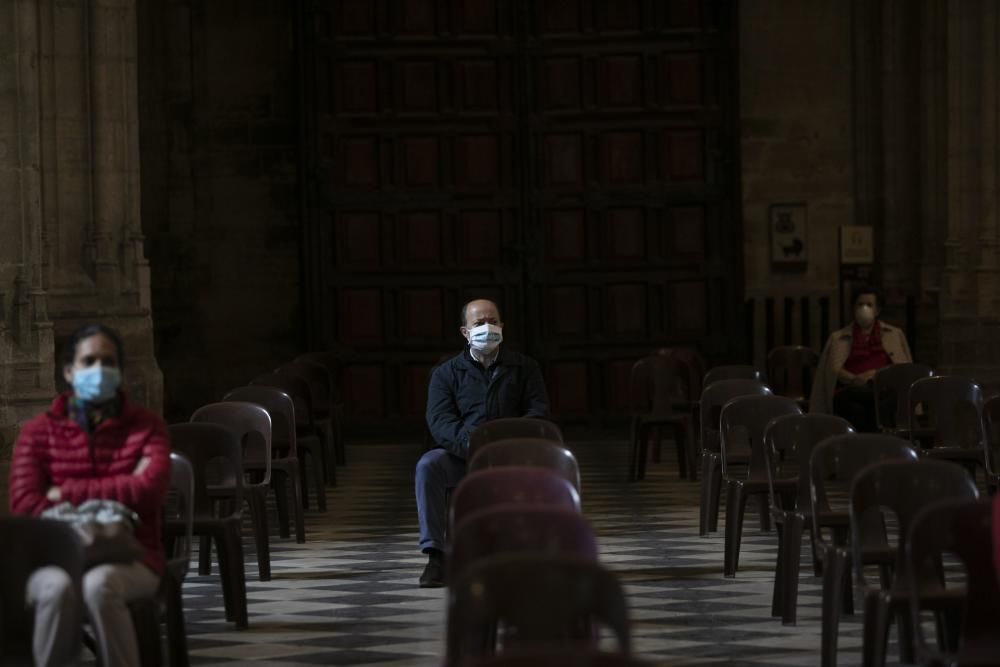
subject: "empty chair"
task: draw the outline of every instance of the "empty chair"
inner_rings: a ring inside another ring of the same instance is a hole
[[[285,363],[275,369],[276,373],[300,377],[308,382],[311,396],[314,422],[321,433],[328,448],[328,457],[326,462],[328,466],[346,465],[346,455],[340,422],[342,418],[342,406],[338,405],[330,373],[326,368],[315,362],[304,360]],[[336,479],[336,469],[324,471],[327,479]],[[341,413],[338,418],[338,409]]]
[[[289,506],[294,516],[296,543],[305,543],[305,534],[303,510],[303,492],[301,480],[302,467],[298,457],[294,402],[290,395],[278,388],[266,386],[248,386],[235,389],[225,394],[224,401],[240,401],[254,403],[263,407],[272,419],[272,437],[271,480],[275,493],[275,502],[278,515],[280,536],[287,539],[290,535]],[[317,467],[312,467],[317,488],[322,487],[322,476]],[[292,494],[292,502],[287,501],[289,487]]]
[[[786,415],[802,414],[798,404],[790,398],[768,395],[758,396],[739,396],[726,403],[720,413],[720,455],[723,478],[727,485],[727,506],[724,557],[724,576],[735,576],[738,566],[744,514],[747,500],[750,496],[758,495],[765,501],[769,489],[767,469],[763,451],[763,440],[766,427],[771,420]],[[778,488],[782,496],[794,496],[798,486],[793,482],[777,480],[772,485]]]
[[[820,442],[831,436],[853,433],[850,423],[840,417],[818,414],[792,414],[773,419],[765,429],[763,450],[769,483],[769,495],[772,519],[777,529],[778,546],[772,602],[772,616],[780,616],[784,624],[792,625],[796,624],[798,583],[800,567],[802,533],[805,528],[812,532],[812,515],[809,509],[809,463],[812,452]],[[786,485],[795,485],[794,493],[782,492]],[[820,568],[813,549],[815,571],[818,576]]]
[[[804,409],[808,406],[808,394],[811,389],[819,358],[819,354],[813,349],[803,346],[780,346],[772,349],[767,356],[767,372],[768,382],[775,394],[793,399]]]
[[[546,468],[561,476],[572,484],[579,492],[580,488],[580,477],[578,465],[575,456],[566,448],[552,441],[535,438],[517,438],[493,442],[480,449],[468,464],[468,472],[490,468],[515,465]]]
[[[987,484],[991,493],[995,494],[1000,486],[1000,396],[994,396],[985,402],[983,407],[984,423],[986,434],[986,453],[985,462],[987,477]]]
[[[243,445],[243,467],[249,479],[244,480],[243,489],[244,497],[248,502],[256,546],[259,577],[261,581],[269,581],[271,577],[270,568],[270,548],[266,498],[271,482],[272,428],[271,418],[266,409],[255,403],[230,401],[205,405],[194,412],[190,422],[209,422],[222,425],[236,433]],[[202,537],[200,553],[200,574],[208,574],[210,567],[210,539]],[[231,489],[227,487],[220,489],[210,488],[210,492],[217,496],[230,494]]]
[[[995,666],[1000,658],[1000,587],[993,564],[994,548],[992,543],[993,523],[992,507],[989,501],[947,500],[933,503],[925,507],[913,517],[907,544],[906,569],[911,597],[910,610],[915,636],[916,657],[922,665]],[[924,610],[935,611],[940,610],[942,593],[949,598],[956,595],[961,601],[961,609],[954,623],[944,626],[958,632],[946,638],[951,645],[931,647],[925,636],[922,623]],[[943,592],[938,580],[918,575],[928,571],[935,572],[945,554],[956,556],[963,566],[965,574],[964,586],[957,589],[948,586]]]
[[[700,400],[700,435],[702,475],[701,484],[699,534],[703,536],[717,529],[719,499],[721,488],[721,474],[719,434],[719,424],[722,407],[730,400],[736,397],[746,395],[770,395],[772,391],[759,381],[747,379],[723,380],[706,385]]]
[[[508,466],[471,472],[464,477],[453,493],[450,511],[450,525],[455,526],[471,513],[501,504],[547,505],[580,511],[580,496],[572,484],[549,469],[520,466]]]
[[[82,600],[82,586],[84,555],[76,534],[71,526],[59,521],[20,517],[0,519],[0,541],[3,545],[3,565],[0,569],[0,655],[6,660],[20,659],[32,665],[33,609],[25,604],[28,579],[37,569],[45,567],[59,568],[66,573],[77,600]],[[69,626],[76,629],[68,639],[69,645],[63,653],[65,660],[75,657],[82,646],[82,632],[83,620],[82,615],[78,622]]]
[[[874,386],[876,424],[880,431],[907,435],[909,426],[909,388],[916,380],[934,376],[931,368],[922,364],[910,363],[890,364],[876,371],[873,382]]]
[[[987,447],[983,427],[983,396],[980,387],[971,379],[958,376],[936,376],[917,380],[909,388],[909,434],[911,443],[924,447],[929,457],[961,463],[974,475],[976,466],[985,468]]]
[[[210,536],[217,546],[220,576],[227,620],[235,621],[237,628],[244,629],[248,627],[247,601],[241,528],[243,495],[243,476],[242,445],[237,435],[221,424],[205,423],[174,424],[169,427],[172,448],[181,453],[190,461],[194,475],[194,506],[193,535]],[[230,496],[219,503],[213,502],[210,486],[215,489],[230,487]]]
[[[596,644],[595,626],[603,625],[613,632],[622,654],[629,655],[631,646],[628,613],[623,589],[614,574],[592,561],[561,557],[544,557],[528,554],[511,554],[484,559],[466,569],[465,573],[452,583],[449,596],[446,664],[455,665],[481,648],[481,643],[467,641],[481,637],[493,627],[501,624],[504,629],[503,652],[539,648],[590,648]],[[491,653],[491,647],[482,647],[483,653]]]
[[[511,417],[509,418],[500,418],[484,422],[477,426],[469,435],[469,444],[466,458],[471,461],[478,450],[485,445],[496,441],[517,438],[539,438],[563,443],[563,436],[558,426],[553,422],[539,418]]]
[[[767,381],[766,373],[753,366],[747,365],[724,365],[714,367],[708,370],[705,375],[702,384],[703,387],[707,387],[712,384],[720,381],[729,380],[754,380],[766,385]]]
[[[809,464],[810,510],[812,517],[812,536],[815,554],[822,563],[822,620],[821,661],[822,667],[833,667],[836,663],[836,657],[840,615],[842,608],[850,613],[853,609],[852,596],[848,569],[851,562],[850,549],[849,512],[846,506],[833,506],[830,501],[833,490],[846,493],[856,474],[873,462],[895,460],[917,462],[918,453],[905,441],[893,436],[880,434],[851,434],[827,438],[814,448]],[[878,529],[884,527],[879,517],[872,531],[866,531],[866,541],[862,548],[867,563],[890,565],[894,555],[883,534],[878,534]],[[824,532],[832,532],[831,539],[827,539]]]
[[[630,479],[636,480],[644,478],[649,436],[655,434],[658,448],[662,429],[669,429],[676,444],[679,471],[682,478],[686,478],[694,467],[694,457],[690,408],[690,391],[691,373],[670,355],[654,354],[639,360],[632,366],[630,381],[632,410]],[[684,408],[682,412],[674,411],[677,406]]]
[[[971,500],[978,498],[978,492],[973,481],[965,470],[948,462],[924,460],[916,463],[896,462],[880,462],[868,466],[856,476],[851,486],[850,520],[855,587],[862,594],[864,602],[864,637],[862,660],[865,667],[884,666],[890,614],[895,610],[901,662],[913,663],[913,632],[909,607],[912,591],[908,584],[910,576],[927,577],[940,588],[939,568],[911,573],[907,570],[905,543],[915,514],[930,503],[946,499]],[[891,581],[871,582],[865,572],[862,532],[881,518],[884,507],[894,513],[898,524],[899,537],[895,548]]]

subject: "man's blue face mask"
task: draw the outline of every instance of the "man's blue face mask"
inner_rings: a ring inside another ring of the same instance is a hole
[[[94,403],[102,403],[114,397],[121,383],[121,375],[118,368],[110,366],[95,365],[91,367],[73,370],[73,389],[76,397],[83,402]]]

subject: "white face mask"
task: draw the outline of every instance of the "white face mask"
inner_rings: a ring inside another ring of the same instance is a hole
[[[855,311],[855,317],[857,324],[863,328],[867,328],[873,325],[875,318],[874,308],[870,305],[864,304],[857,307]]]
[[[488,354],[493,352],[503,340],[502,333],[502,328],[493,324],[486,323],[468,330],[468,339],[470,347],[476,351],[483,352]]]

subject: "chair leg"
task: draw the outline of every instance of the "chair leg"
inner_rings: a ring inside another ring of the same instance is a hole
[[[758,506],[760,530],[766,532],[770,532],[770,513],[768,496],[765,494],[758,495]]]
[[[839,625],[844,587],[843,583],[847,576],[847,558],[846,553],[843,549],[829,548],[823,560],[822,615],[821,663],[822,667],[836,667]]]
[[[704,536],[708,534],[712,528],[712,509],[713,487],[717,487],[719,483],[714,474],[717,460],[714,453],[705,451],[702,455],[701,496],[700,500],[699,535]],[[718,499],[718,492],[714,492],[714,497]]]
[[[722,478],[721,463],[718,456],[713,456],[711,472],[709,476],[710,488],[709,505],[709,530],[712,532],[718,532],[719,514],[722,485]]]
[[[889,623],[889,596],[883,591],[872,591],[866,596],[865,601],[862,657],[862,667],[883,667],[885,663],[886,651]]]
[[[322,462],[314,459],[313,464],[313,468],[315,476],[317,491],[317,510],[324,513],[327,509],[327,505],[325,493],[325,487],[322,483],[322,470],[321,468]],[[315,457],[315,451],[312,455]]]
[[[731,480],[727,485],[727,509],[724,544],[724,576],[735,577],[738,567],[742,528],[747,497],[745,491],[745,486],[740,480]]]
[[[912,664],[916,662],[915,655],[915,634],[908,605],[898,605],[896,615],[896,623],[898,638],[899,654],[901,663]]]
[[[289,481],[292,492],[292,511],[294,516],[296,540],[297,543],[305,543],[304,515],[303,504],[302,498],[303,490],[299,473],[301,472],[296,460],[293,461],[288,470]]]
[[[230,559],[230,546],[223,529],[216,537],[220,584],[222,589],[226,622],[235,620],[235,609],[234,592],[232,586],[232,577],[230,571],[233,565]]]
[[[796,625],[797,619],[797,600],[801,554],[801,544],[804,522],[804,517],[798,514],[786,515],[783,543],[780,548],[784,551],[784,565],[782,591],[782,625]]]
[[[279,526],[279,536],[282,538],[290,538],[289,506],[287,478],[289,477],[287,470],[272,469],[272,486],[274,493]]]
[[[271,577],[268,521],[266,503],[266,492],[256,489],[248,490],[246,497],[249,504],[257,554],[259,581],[270,581]]]
[[[233,562],[233,566],[231,570],[235,607],[234,611],[236,627],[240,629],[248,629],[248,604],[246,586],[244,557],[242,547],[242,541],[238,525],[228,536],[231,546],[231,558]]]
[[[166,621],[170,667],[189,667],[189,662],[183,606],[182,586],[181,582],[168,578],[168,587],[166,593]]]
[[[297,459],[299,464],[299,476],[301,484],[301,502],[304,509],[309,509],[309,488],[308,477],[306,467],[307,452],[302,448],[298,453]]]
[[[785,566],[784,559],[784,555],[785,551],[784,546],[786,538],[785,522],[787,519],[787,514],[781,521],[776,521],[775,525],[778,538],[778,545],[776,557],[775,572],[772,594],[771,617],[777,617],[783,615],[782,603],[784,598],[783,587],[785,578],[784,573]]]
[[[211,574],[211,548],[212,542],[211,535],[207,534],[201,536],[199,550],[199,575],[206,576]]]

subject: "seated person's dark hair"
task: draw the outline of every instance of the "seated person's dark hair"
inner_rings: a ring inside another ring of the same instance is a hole
[[[851,305],[856,304],[858,298],[864,294],[874,294],[877,308],[881,308],[883,304],[882,296],[879,290],[873,286],[869,285],[860,285],[852,287],[851,298]]]
[[[80,342],[95,335],[102,335],[111,340],[116,349],[119,368],[123,369],[125,365],[124,346],[121,338],[117,332],[103,324],[89,324],[76,329],[65,343],[62,350],[61,367],[72,366],[76,355],[77,348]]]

